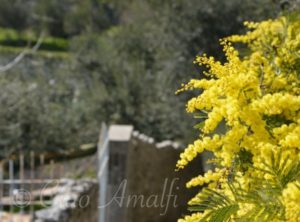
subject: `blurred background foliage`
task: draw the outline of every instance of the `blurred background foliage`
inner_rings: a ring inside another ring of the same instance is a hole
[[[5,64],[15,54],[36,43],[41,32],[47,33],[37,53],[27,56],[25,60],[8,71],[0,73],[0,153],[7,155],[19,148],[57,151],[76,148],[82,144],[96,142],[101,121],[110,123],[133,124],[138,130],[159,140],[170,139],[188,140],[191,135],[190,125],[193,120],[184,113],[186,95],[175,96],[174,93],[181,83],[199,74],[199,70],[192,63],[195,56],[205,52],[222,60],[218,42],[219,38],[244,31],[243,21],[248,20],[258,21],[277,16],[282,9],[297,7],[297,0],[295,2],[268,0],[229,0],[225,1],[211,0],[166,0],[162,1],[144,0],[0,0],[0,64]],[[43,64],[36,68],[35,63]]]

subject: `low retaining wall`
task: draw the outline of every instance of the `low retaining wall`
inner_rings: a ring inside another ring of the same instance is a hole
[[[171,141],[164,141],[160,143],[155,143],[154,139],[145,135],[135,131],[131,139],[131,144],[129,147],[127,170],[127,200],[130,202],[127,207],[126,222],[174,222],[186,212],[187,203],[195,194],[197,190],[191,190],[187,189],[185,184],[193,177],[199,175],[202,171],[202,160],[199,158],[195,159],[192,163],[183,170],[178,172],[175,171],[176,163],[183,148],[178,144]]]

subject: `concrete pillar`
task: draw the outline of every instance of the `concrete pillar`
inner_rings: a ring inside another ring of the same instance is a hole
[[[131,138],[133,130],[133,126],[127,125],[112,125],[109,129],[109,166],[107,202],[108,204],[107,210],[108,222],[125,222],[126,206],[125,202],[126,202],[125,194],[126,188],[126,177],[128,154]]]

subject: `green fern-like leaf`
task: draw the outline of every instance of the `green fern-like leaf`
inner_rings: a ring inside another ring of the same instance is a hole
[[[209,211],[206,215],[201,221],[202,222],[208,221],[215,222],[224,222],[228,221],[230,217],[236,213],[239,208],[239,206],[232,200],[231,200],[225,195],[218,191],[207,188],[203,188],[205,189],[201,192],[201,201],[200,203],[189,208],[190,211],[195,211],[202,212],[206,210],[210,210]]]
[[[234,205],[230,205],[223,207],[219,208],[213,211],[213,212],[210,217],[210,222],[224,222],[229,220],[231,216],[235,214],[238,211],[239,207],[237,204],[232,204]]]

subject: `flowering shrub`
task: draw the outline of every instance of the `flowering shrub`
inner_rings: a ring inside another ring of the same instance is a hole
[[[204,74],[206,78],[192,80],[181,88],[179,92],[187,90],[200,90],[199,95],[189,100],[187,104],[187,111],[194,114],[199,118],[203,118],[203,124],[196,125],[201,132],[200,137],[186,148],[177,164],[178,169],[183,168],[198,155],[205,150],[214,152],[214,158],[210,161],[215,164],[215,169],[193,179],[187,183],[187,187],[205,186],[189,203],[192,214],[178,221],[180,222],[219,221],[279,221],[300,222],[300,86],[300,15],[294,14],[258,23],[244,22],[249,30],[245,35],[234,35],[221,40],[227,60],[225,64],[205,55],[196,58],[195,63],[207,68]],[[248,51],[242,56],[235,47],[236,43],[246,44]],[[223,133],[216,132],[221,124],[225,129]]]

